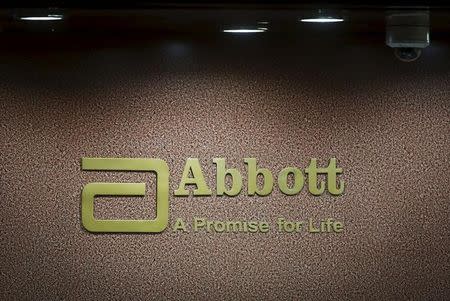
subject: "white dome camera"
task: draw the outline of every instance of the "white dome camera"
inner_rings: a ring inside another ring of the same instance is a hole
[[[429,23],[429,11],[402,11],[400,12],[388,12],[386,19],[387,28],[386,29],[386,43],[389,47],[394,48],[394,55],[400,60],[404,62],[411,62],[416,60],[421,56],[422,50],[430,44],[429,34],[430,30]]]

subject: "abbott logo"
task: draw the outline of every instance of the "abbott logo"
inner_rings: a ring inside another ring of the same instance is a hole
[[[94,198],[97,196],[145,196],[146,188],[146,183],[90,183],[84,186],[82,193],[81,212],[83,225],[89,232],[143,232],[150,233],[161,232],[165,230],[168,224],[169,196],[169,169],[167,163],[161,159],[133,158],[82,158],[82,170],[91,171],[127,171],[150,172],[156,173],[156,218],[152,220],[96,220],[94,217]]]
[[[169,194],[169,169],[167,163],[161,159],[131,158],[82,158],[82,170],[109,171],[128,171],[155,172],[157,177],[156,192],[156,218],[152,220],[95,220],[94,215],[94,197],[99,196],[145,196],[146,188],[145,183],[89,183],[83,188],[81,209],[83,226],[89,231],[94,232],[162,232],[168,226]],[[316,158],[311,158],[309,165],[303,170],[297,167],[289,166],[282,169],[278,174],[276,184],[273,173],[270,169],[258,167],[257,158],[244,158],[243,162],[247,167],[246,192],[249,197],[269,197],[277,183],[280,192],[291,197],[300,194],[304,187],[307,186],[309,193],[317,197],[327,192],[333,196],[340,196],[344,191],[344,181],[337,177],[343,173],[343,169],[338,167],[336,158],[330,158],[327,167],[318,167]],[[244,189],[242,172],[236,168],[227,168],[226,158],[213,158],[212,163],[216,165],[215,190],[210,188],[205,178],[198,158],[187,158],[178,188],[172,192],[175,197],[182,197],[197,196],[204,197],[213,195],[234,197],[239,195]],[[191,188],[187,186],[196,186]]]

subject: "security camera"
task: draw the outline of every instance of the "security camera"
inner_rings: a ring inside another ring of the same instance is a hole
[[[404,12],[388,12],[386,20],[387,25],[386,32],[386,44],[390,47],[394,49],[395,56],[400,60],[404,62],[411,62],[416,60],[422,55],[422,49],[426,48],[430,44],[429,33],[429,11],[406,11]]]
[[[404,62],[411,62],[416,60],[421,56],[422,52],[421,48],[401,47],[399,48],[394,48],[394,53],[396,57],[400,60]]]

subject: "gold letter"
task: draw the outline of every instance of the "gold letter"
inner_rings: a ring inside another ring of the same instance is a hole
[[[320,187],[317,187],[318,183],[317,174],[326,173],[329,171],[325,168],[325,169],[321,168],[317,168],[317,159],[313,158],[312,157],[309,167],[305,169],[305,172],[308,173],[308,180],[309,192],[314,195],[318,196],[322,194],[324,192],[325,188],[325,183],[322,181],[320,181]]]
[[[182,230],[183,232],[187,232],[185,223],[184,222],[182,218],[178,218],[176,221],[174,226],[173,227],[173,232],[174,232]]]
[[[242,188],[242,177],[237,169],[226,169],[225,164],[225,158],[214,158],[213,161],[217,166],[216,179],[217,191],[217,195],[221,196],[225,194],[229,196],[235,196],[239,194]],[[229,190],[226,189],[226,175],[230,175],[232,179],[232,184]]]
[[[182,178],[180,182],[179,187],[174,193],[175,196],[189,196],[189,191],[184,187],[187,185],[196,185],[197,189],[194,189],[193,195],[198,196],[210,196],[212,193],[205,181],[200,165],[198,158],[187,158]],[[192,178],[189,177],[189,172],[192,172]]]
[[[337,188],[336,183],[336,175],[342,173],[342,168],[337,168],[336,163],[336,158],[331,158],[328,167],[328,191],[333,195],[339,195],[343,193],[344,189],[344,181],[342,180],[339,181],[339,188]]]
[[[194,218],[194,230],[196,233],[199,229],[200,228],[204,228],[206,224],[206,220],[202,218]]]
[[[302,171],[297,168],[291,167],[287,167],[280,171],[278,178],[278,181],[279,187],[282,192],[287,195],[293,195],[297,194],[302,190],[304,183],[304,177]],[[294,176],[294,183],[292,188],[288,188],[287,182],[288,176],[291,172]]]
[[[270,170],[264,168],[258,169],[256,165],[257,163],[255,158],[245,158],[244,161],[248,166],[248,195],[254,195],[255,193],[260,196],[264,196],[268,195],[272,192],[273,186],[273,178],[272,174]],[[257,181],[258,175],[262,175],[264,180],[263,189],[258,189]]]

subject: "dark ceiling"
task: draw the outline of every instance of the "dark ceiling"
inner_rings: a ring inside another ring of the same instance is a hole
[[[325,7],[330,6],[337,7],[371,7],[375,6],[380,7],[399,6],[407,8],[410,7],[422,7],[426,6],[435,7],[450,7],[450,3],[444,1],[428,0],[380,0],[376,1],[372,0],[353,1],[349,0],[345,1],[322,0],[318,1],[306,0],[166,0],[168,1],[161,0],[157,1],[153,0],[79,0],[1,0],[0,7],[6,8],[21,7],[47,7],[80,8],[102,9],[111,8],[153,8],[157,7],[161,8],[172,7],[241,7],[246,6],[255,7],[287,7],[298,6],[305,7],[318,6]]]
[[[367,36],[371,34],[385,35],[386,11],[394,9],[410,10],[415,9],[430,11],[430,23],[433,39],[447,40],[450,29],[450,7],[445,7],[437,1],[406,1],[387,1],[326,1],[278,0],[259,1],[253,0],[225,0],[167,1],[133,0],[121,1],[92,0],[88,1],[62,0],[45,1],[3,0],[0,4],[0,32],[6,33],[11,32],[49,32],[80,33],[84,35],[98,33],[123,34],[172,33],[194,34],[203,33],[217,33],[229,25],[254,25],[261,20],[270,22],[268,34],[275,33],[299,34],[301,32],[309,33],[313,30],[321,30],[329,25],[312,26],[298,22],[300,18],[317,14],[318,9],[329,9],[346,18],[345,22],[333,27],[336,32],[360,34]],[[41,23],[21,21],[18,15],[32,15],[49,12],[48,7],[65,16],[63,21]],[[29,11],[23,13],[24,9]]]

